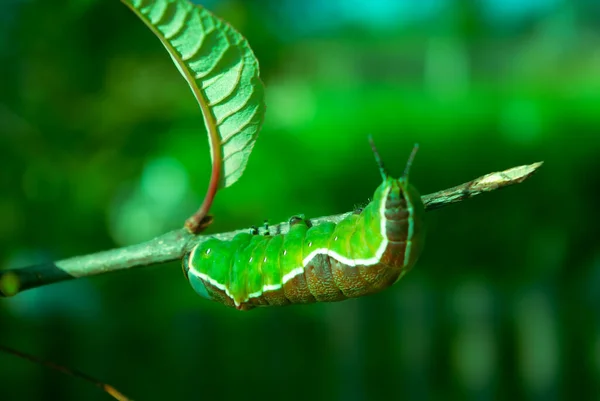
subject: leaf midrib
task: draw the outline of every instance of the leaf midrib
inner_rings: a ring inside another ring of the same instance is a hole
[[[221,143],[218,131],[218,126],[216,121],[210,110],[208,102],[197,83],[196,79],[191,74],[191,69],[187,67],[181,56],[171,44],[166,39],[163,35],[151,22],[143,13],[124,0],[121,1],[135,13],[161,42],[167,49],[170,54],[177,54],[179,57],[170,57],[178,64],[180,71],[189,85],[200,106],[208,134],[210,138],[209,142],[213,165],[213,175],[216,168],[218,173],[217,182],[221,174],[222,154],[220,146],[213,146],[213,142],[215,144]],[[193,8],[190,12],[194,12]]]

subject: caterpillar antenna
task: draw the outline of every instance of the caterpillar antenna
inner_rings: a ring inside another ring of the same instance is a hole
[[[417,152],[419,148],[419,144],[415,143],[412,150],[410,155],[407,161],[403,175],[403,179],[404,178],[408,181],[409,172]]]
[[[385,181],[389,175],[385,167],[378,151],[374,143],[373,139],[371,135],[368,135],[368,139],[374,155],[376,161],[379,167],[382,178]]]

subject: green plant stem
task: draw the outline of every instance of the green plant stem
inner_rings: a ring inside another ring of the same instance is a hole
[[[0,297],[9,297],[25,290],[80,277],[86,277],[138,267],[148,266],[181,259],[185,253],[198,244],[212,237],[227,240],[244,230],[208,235],[193,235],[183,228],[166,233],[147,242],[134,245],[66,259],[19,268],[0,271]],[[491,173],[455,187],[429,194],[422,197],[427,212],[454,204],[475,196],[522,182],[531,176],[543,163],[542,162],[520,166],[499,172]],[[311,219],[314,225],[326,221],[338,222],[350,213],[341,214]],[[269,227],[273,233],[286,233],[289,226],[286,221]]]

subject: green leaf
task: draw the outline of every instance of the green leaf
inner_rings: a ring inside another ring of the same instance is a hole
[[[258,62],[244,37],[227,23],[200,6],[192,4],[185,0],[122,0],[152,31],[162,42],[182,75],[188,83],[201,108],[208,134],[213,165],[213,179],[219,179],[219,187],[228,187],[240,178],[244,170],[264,119],[265,108],[264,95],[264,86],[260,80]]]

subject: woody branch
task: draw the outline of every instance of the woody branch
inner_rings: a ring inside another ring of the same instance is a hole
[[[66,259],[19,268],[0,271],[0,297],[14,296],[21,291],[75,278],[86,277],[133,268],[158,264],[181,259],[183,255],[196,245],[213,237],[224,240],[230,239],[243,230],[209,235],[194,235],[184,228],[164,234],[144,243],[70,258]],[[524,182],[541,166],[543,162],[533,164],[514,167],[503,171],[491,173],[454,187],[423,196],[422,198],[426,211],[431,211],[460,202],[477,195]],[[351,212],[342,214],[310,219],[315,224],[326,222],[338,222],[347,216]],[[272,227],[276,232],[285,233],[288,229],[288,223],[281,223]]]

